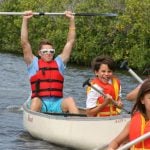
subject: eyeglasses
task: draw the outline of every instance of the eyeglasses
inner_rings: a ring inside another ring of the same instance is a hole
[[[40,50],[41,54],[54,54],[55,53],[55,49],[42,49]]]

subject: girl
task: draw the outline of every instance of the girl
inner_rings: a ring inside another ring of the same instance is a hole
[[[150,79],[148,79],[142,84],[139,90],[135,105],[134,106],[132,110],[131,116],[131,120],[127,124],[120,134],[109,144],[108,150],[116,150],[123,142],[127,140],[131,141],[148,132],[150,132]],[[150,138],[147,138],[147,139],[139,143],[134,145],[131,149],[134,150],[139,150],[143,149],[147,150],[150,149]]]

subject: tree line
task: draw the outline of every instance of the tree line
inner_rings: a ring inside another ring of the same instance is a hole
[[[76,30],[77,34],[76,41],[70,61],[70,63],[80,65],[89,66],[93,58],[98,55],[109,55],[118,63],[125,59],[129,61],[130,66],[137,69],[142,70],[150,66],[149,56],[150,50],[150,33],[149,22],[150,14],[149,12],[150,4],[149,0],[140,1],[140,0],[81,0],[22,0],[0,0],[0,10],[5,12],[22,12],[26,10],[31,10],[35,12],[63,12],[66,10],[71,10],[76,13],[80,12],[105,13],[116,13],[119,15],[117,17],[95,16],[91,17],[80,16],[76,16]],[[35,16],[30,20],[29,29],[29,37],[35,54],[38,49],[38,44],[41,39],[44,38],[50,39],[54,44],[57,54],[61,51],[65,43],[68,30],[68,22],[64,20],[64,16]],[[13,16],[5,15],[7,16],[0,15],[0,52],[7,52],[17,54],[22,54],[22,51],[20,43],[20,32],[22,20],[22,16]]]

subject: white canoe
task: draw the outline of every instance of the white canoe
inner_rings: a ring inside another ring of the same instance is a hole
[[[58,115],[54,114],[46,114],[38,112],[34,112],[28,109],[27,106],[27,102],[25,102],[23,106],[23,123],[25,128],[33,137],[57,144],[78,149],[92,150],[97,148],[98,147],[103,150],[104,150],[109,143],[124,127],[127,122],[130,118],[130,115],[126,114],[120,116],[114,117],[92,117],[74,116],[65,116],[62,114]]]

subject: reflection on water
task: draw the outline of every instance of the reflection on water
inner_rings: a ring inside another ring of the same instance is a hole
[[[0,129],[1,127],[0,134],[0,148],[7,150],[26,150],[30,149],[35,150],[68,150],[68,148],[62,148],[64,147],[54,145],[44,141],[33,139],[24,129],[22,123],[22,114],[21,107],[24,102],[28,96],[29,92],[29,86],[28,77],[26,71],[26,67],[23,61],[22,57],[19,57],[8,54],[0,54],[0,85],[1,83],[0,90]],[[65,77],[64,96],[72,96],[75,98],[77,105],[84,107],[85,105],[85,88],[82,87],[83,82],[87,79],[93,75],[93,74],[89,68],[82,68],[70,67],[66,70]],[[125,108],[130,111],[132,103],[125,100],[125,95],[138,84],[130,75],[118,73],[117,75],[120,77],[122,85],[122,95],[124,100]]]

